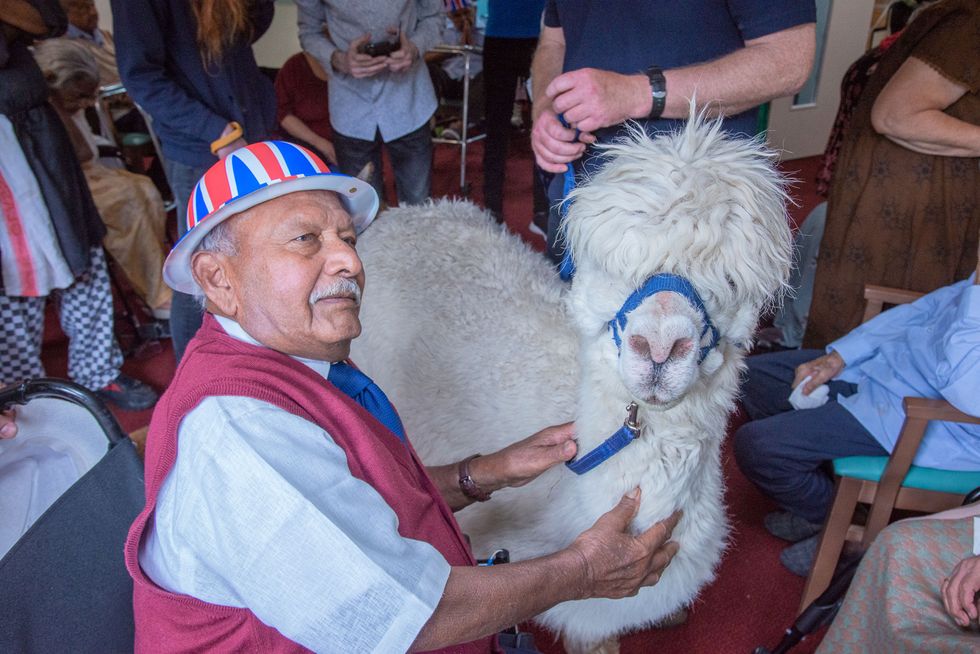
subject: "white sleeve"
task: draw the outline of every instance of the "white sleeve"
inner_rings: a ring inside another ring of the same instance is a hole
[[[140,556],[142,567],[160,586],[213,603],[245,607],[285,636],[315,651],[406,651],[439,602],[451,567],[432,545],[398,535],[396,514],[371,486],[351,475],[344,451],[318,426],[266,403],[236,396],[206,399],[182,421],[179,432],[179,455],[160,492],[154,523]]]

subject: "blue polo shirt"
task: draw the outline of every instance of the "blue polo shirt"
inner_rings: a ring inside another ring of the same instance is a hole
[[[547,0],[544,15],[545,26],[562,28],[566,45],[563,71],[590,67],[625,74],[641,73],[652,65],[667,69],[711,61],[743,47],[747,41],[799,25],[815,21],[815,0],[691,0],[681,3],[664,0],[648,0],[641,2],[621,0]],[[725,118],[725,130],[750,136],[756,133],[757,108]],[[647,121],[647,132],[671,131],[684,121],[674,119]],[[605,141],[619,131],[615,127],[597,131],[598,138]]]
[[[540,31],[541,18],[545,0],[488,0],[488,17],[485,32],[486,36],[498,38],[537,38]]]

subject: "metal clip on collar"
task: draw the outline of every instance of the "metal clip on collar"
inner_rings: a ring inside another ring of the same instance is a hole
[[[566,466],[575,473],[580,475],[591,470],[610,458],[638,438],[641,430],[637,417],[638,405],[632,401],[627,407],[627,416],[621,428],[597,447],[587,454],[572,461],[567,462]]]

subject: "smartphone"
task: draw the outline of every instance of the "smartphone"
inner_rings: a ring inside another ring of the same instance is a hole
[[[366,54],[373,57],[378,57],[387,56],[400,49],[400,41],[383,40],[368,43],[361,46],[359,50],[362,54]]]

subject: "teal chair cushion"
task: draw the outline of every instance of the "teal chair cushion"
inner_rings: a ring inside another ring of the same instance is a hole
[[[149,135],[144,133],[135,132],[133,133],[124,133],[121,138],[121,146],[136,147],[145,145],[151,142],[151,139]]]
[[[980,486],[980,471],[975,472],[953,471],[921,467],[912,465],[904,481],[903,486],[932,491],[960,494],[965,494]],[[853,456],[840,458],[833,460],[834,472],[838,475],[874,482],[878,482],[888,462],[888,457]]]

